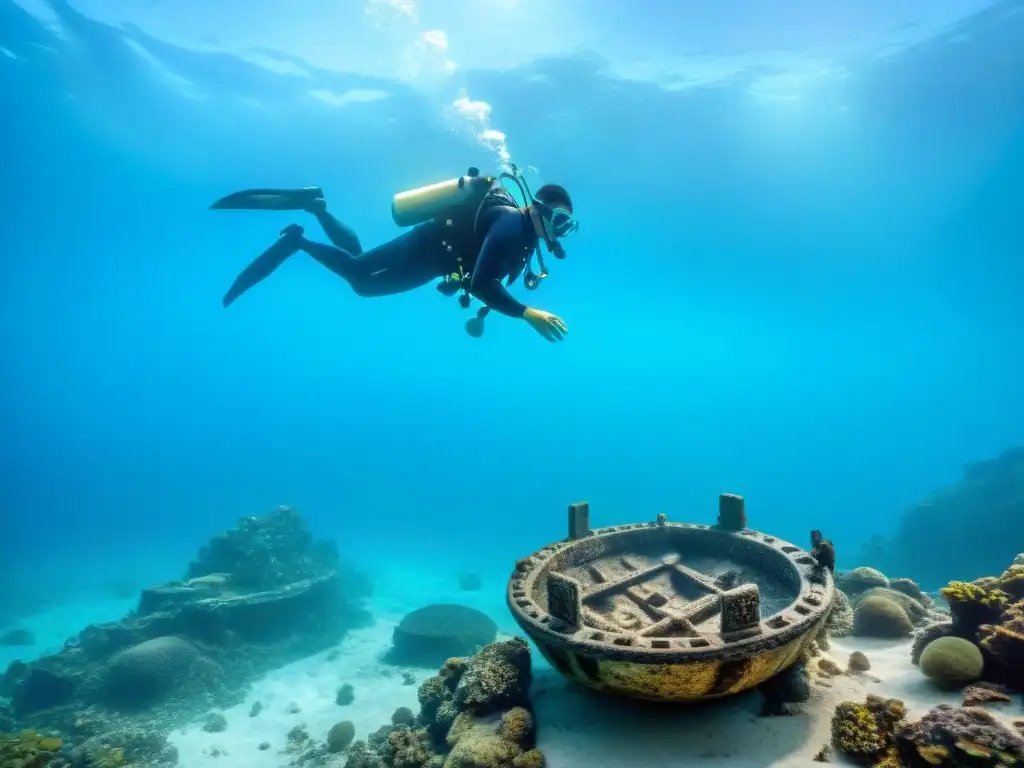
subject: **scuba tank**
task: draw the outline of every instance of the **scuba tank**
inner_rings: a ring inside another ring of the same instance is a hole
[[[478,168],[470,168],[467,174],[456,178],[396,194],[392,202],[392,216],[396,225],[400,227],[414,226],[425,222],[450,209],[476,201],[481,201],[496,180],[494,176],[481,176]]]

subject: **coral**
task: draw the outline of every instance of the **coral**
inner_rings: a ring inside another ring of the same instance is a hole
[[[216,667],[198,651],[194,645],[178,637],[168,636],[149,640],[122,651],[111,659],[105,669],[101,697],[105,704],[117,710],[133,710],[144,709],[165,698],[188,688],[195,690],[216,676]]]
[[[895,638],[908,636],[913,629],[913,625],[905,610],[898,603],[883,597],[874,596],[863,599],[856,608],[854,612],[854,624],[853,629],[854,635],[864,637]]]
[[[513,707],[502,715],[499,724],[498,733],[503,739],[516,745],[525,750],[533,747],[535,740],[535,727],[532,714],[526,709],[522,707]]]
[[[335,753],[343,751],[351,745],[354,739],[355,733],[355,728],[353,722],[345,720],[337,723],[331,727],[327,735],[326,740],[327,748],[329,752]]]
[[[855,651],[851,653],[848,662],[847,669],[851,672],[856,673],[861,672],[865,672],[871,669],[871,666],[869,661],[865,654],[859,651]]]
[[[920,721],[900,728],[896,738],[899,755],[909,768],[925,768],[936,765],[957,766],[987,766],[1007,768],[1024,763],[1024,740],[997,721],[992,714],[981,708],[973,707],[955,708],[948,705],[940,705],[927,713]]]
[[[495,623],[486,614],[471,608],[453,604],[439,604],[424,607],[406,615],[394,630],[392,644],[387,658],[390,663],[437,668],[448,657],[469,655],[495,639],[497,630]]]
[[[963,637],[972,638],[982,624],[996,623],[1008,604],[1009,596],[1000,590],[978,582],[952,581],[939,592],[948,604],[954,625],[953,632]]]
[[[839,751],[855,760],[877,766],[894,765],[896,732],[902,725],[906,710],[902,701],[895,699],[884,699],[869,694],[864,704],[850,701],[841,702],[836,708],[831,721],[832,745]]]
[[[836,575],[836,586],[851,597],[855,596],[873,587],[889,587],[889,581],[884,574],[874,568],[866,567],[859,567],[850,571],[842,573]]]
[[[5,768],[46,768],[64,744],[60,738],[43,736],[33,730],[26,730],[16,734],[0,734],[0,767]]]
[[[435,756],[432,748],[430,736],[425,729],[410,729],[406,726],[398,726],[389,735],[384,754],[384,763],[391,768],[422,768]]]
[[[1024,600],[1024,564],[1015,562],[1004,571],[1002,575],[996,578],[993,587],[1011,596],[1011,600]]]
[[[537,749],[531,749],[519,755],[513,759],[512,768],[544,768],[545,764],[545,759],[543,754]]]
[[[917,665],[923,652],[927,645],[939,638],[950,635],[952,630],[952,623],[948,621],[940,621],[927,624],[915,631],[912,636],[913,640],[911,652],[911,660],[913,664]]]
[[[981,652],[975,644],[962,638],[949,636],[936,639],[925,647],[919,661],[922,673],[938,685],[948,687],[958,687],[981,678],[984,662]]]
[[[392,724],[397,726],[402,725],[411,726],[415,721],[415,715],[408,707],[399,707],[393,712],[391,719]]]
[[[165,735],[158,731],[134,726],[127,726],[102,733],[87,740],[74,749],[72,756],[73,765],[85,765],[91,768],[116,768],[134,766],[145,766],[145,768],[169,768],[178,764],[178,749],[167,742]]]
[[[886,599],[899,605],[906,613],[913,624],[917,625],[925,620],[927,611],[923,604],[918,600],[900,591],[884,587],[873,587],[863,592],[853,599],[854,610],[866,599],[877,597]]]
[[[849,635],[853,629],[853,611],[850,601],[845,592],[836,589],[834,603],[826,622],[825,629],[825,635],[831,637],[841,637]]]
[[[262,591],[279,588],[297,582],[326,575],[340,570],[337,548],[334,543],[314,540],[299,511],[282,506],[268,515],[242,518],[235,529],[214,536],[188,568],[186,579],[227,574],[233,586],[241,590]],[[351,596],[362,597],[369,593],[369,585],[364,578],[349,573],[348,586]]]
[[[528,703],[528,693],[532,678],[531,660],[528,646],[524,640],[517,637],[507,641],[493,643],[480,651],[471,658],[456,687],[454,697],[456,704],[462,709],[472,711],[477,714],[501,711]]]
[[[980,646],[989,661],[993,678],[1019,689],[1024,689],[1024,601],[1020,601],[1002,614],[998,623],[991,625],[987,624],[980,626],[978,634]]]
[[[496,731],[492,724],[472,722],[448,739],[451,750],[445,762],[445,768],[511,768],[513,761],[522,753],[518,746],[502,738]]]
[[[889,588],[902,593],[924,605],[928,602],[927,597],[916,582],[908,578],[897,578],[890,581]]]
[[[347,758],[343,768],[385,768],[383,758],[375,752],[364,742],[357,741],[348,749]]]

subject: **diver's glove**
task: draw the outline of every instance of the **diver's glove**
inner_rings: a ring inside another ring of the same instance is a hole
[[[533,329],[546,339],[553,342],[561,340],[567,332],[567,328],[564,322],[554,314],[541,310],[527,308],[522,316]]]

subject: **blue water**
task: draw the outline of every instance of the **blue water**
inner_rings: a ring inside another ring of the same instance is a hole
[[[517,558],[564,534],[566,505],[589,499],[595,526],[655,518],[713,523],[721,491],[744,494],[752,526],[805,546],[812,527],[834,539],[844,568],[873,533],[892,534],[904,508],[961,477],[962,467],[1024,442],[1019,331],[1024,325],[1024,13],[1020,2],[895,3],[887,10],[841,4],[733,2],[682,11],[660,3],[498,3],[344,3],[200,2],[0,0],[0,192],[2,349],[0,502],[7,613],[33,613],[85,599],[90,616],[116,617],[131,603],[110,597],[113,580],[133,586],[178,576],[201,543],[239,518],[290,503],[357,565],[482,571],[495,589]],[[492,315],[479,341],[462,331],[468,313],[429,287],[398,297],[364,300],[310,259],[299,255],[225,312],[219,299],[239,270],[294,219],[320,237],[307,214],[211,212],[208,204],[228,192],[252,186],[323,186],[332,209],[373,245],[396,235],[388,207],[393,193],[457,175],[471,165],[496,170],[501,147],[530,172],[531,185],[557,181],[571,190],[581,228],[530,303],[565,318],[568,339],[548,345],[521,322]],[[69,635],[88,619],[74,614],[63,621]],[[486,129],[505,133],[505,144],[480,140]]]

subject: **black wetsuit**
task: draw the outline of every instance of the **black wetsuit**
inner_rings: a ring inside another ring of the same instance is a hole
[[[471,277],[468,292],[493,310],[515,317],[521,317],[526,307],[511,296],[503,283],[510,285],[522,272],[529,257],[537,247],[538,238],[529,215],[499,194],[463,220],[473,222],[459,233],[452,227],[452,218],[439,218],[417,226],[397,238],[365,252],[355,232],[325,211],[314,213],[332,245],[311,241],[304,237],[300,227],[293,225],[284,231],[280,240],[241,274],[224,299],[225,307],[250,287],[267,276],[289,256],[301,249],[348,282],[357,295],[368,297],[398,294],[462,270]]]

